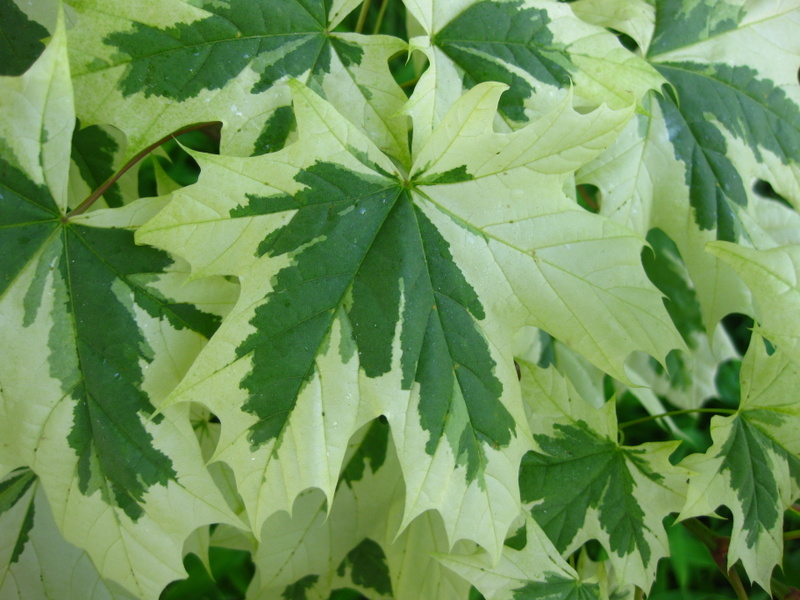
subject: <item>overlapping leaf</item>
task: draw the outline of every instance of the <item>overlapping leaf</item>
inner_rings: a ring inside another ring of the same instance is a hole
[[[570,5],[574,13],[587,22],[627,34],[636,44],[643,54],[647,53],[653,37],[656,12],[655,3],[644,0],[578,0]]]
[[[198,157],[203,170],[199,184],[178,194],[166,210],[139,231],[139,240],[179,252],[191,261],[195,275],[236,273],[244,285],[240,302],[170,400],[204,402],[224,423],[217,456],[233,467],[255,531],[275,510],[289,510],[299,491],[318,486],[331,498],[349,436],[368,420],[382,413],[390,420],[406,482],[405,525],[427,509],[439,509],[451,540],[472,539],[496,555],[516,510],[516,471],[526,438],[509,344],[513,329],[521,322],[542,325],[621,378],[624,359],[636,349],[661,357],[680,340],[668,324],[658,293],[646,282],[637,258],[642,241],[610,222],[577,209],[564,195],[562,183],[571,168],[598,153],[626,119],[628,113],[603,109],[581,116],[566,103],[526,130],[505,136],[490,129],[501,85],[484,83],[459,101],[416,158],[409,180],[362,134],[312,91],[294,84],[299,140],[279,153],[254,158]],[[538,195],[527,200],[522,186],[538,188]],[[486,515],[476,529],[474,514]]]
[[[731,266],[742,278],[752,292],[755,304],[755,317],[759,320],[758,331],[775,344],[796,363],[800,365],[800,322],[797,317],[800,306],[800,245],[779,246],[762,250],[758,250],[726,242],[712,242],[708,248],[710,252]]]
[[[439,555],[438,559],[445,565],[471,582],[487,600],[600,600],[602,596],[599,584],[581,581],[574,569],[569,566],[533,519],[528,515],[525,523],[504,548],[501,559],[497,564],[486,554],[481,552],[471,555]]]
[[[205,469],[183,410],[151,419],[153,403],[175,385],[235,297],[236,287],[221,280],[182,288],[187,276],[181,265],[164,252],[135,246],[132,229],[159,207],[157,199],[80,217],[67,215],[69,162],[74,113],[64,30],[60,25],[42,56],[23,76],[0,78],[2,115],[0,130],[0,332],[5,351],[0,366],[0,434],[4,464],[28,466],[36,472],[66,539],[83,547],[105,577],[116,580],[139,597],[155,598],[167,582],[182,575],[181,550],[185,536],[202,524],[233,519]],[[175,515],[176,505],[192,508]]]
[[[663,80],[645,61],[624,49],[613,34],[599,27],[587,24],[575,16],[567,5],[547,0],[516,0],[512,1],[470,0],[447,2],[439,0],[421,0],[407,3],[409,11],[425,28],[427,36],[412,40],[411,47],[425,52],[432,65],[416,86],[409,113],[414,117],[414,145],[421,148],[432,128],[438,124],[454,101],[466,90],[481,82],[496,81],[509,85],[509,90],[499,102],[499,113],[511,128],[517,128],[538,116],[557,98],[562,98],[573,88],[575,104],[592,107],[605,103],[615,108],[628,106],[642,97],[646,90],[660,86]]]
[[[784,219],[796,222],[796,213],[780,206],[762,208],[765,201],[753,190],[758,180],[764,180],[796,207],[800,201],[800,87],[796,84],[800,47],[795,34],[800,18],[800,7],[780,2],[717,2],[668,0],[657,3],[654,36],[646,56],[670,84],[661,95],[655,95],[610,150],[578,175],[581,180],[599,185],[603,193],[602,213],[645,232],[651,227],[661,227],[676,243],[686,263],[700,298],[704,321],[709,330],[728,312],[753,313],[749,293],[729,268],[703,252],[706,242],[720,239],[765,249],[778,245],[769,215],[782,209]]]
[[[45,47],[44,41],[50,34],[46,28],[28,15],[13,0],[0,5],[0,76],[20,76],[39,58]]]
[[[281,0],[267,4],[253,0],[192,3],[181,0],[160,1],[156,10],[147,2],[117,3],[86,1],[72,2],[78,16],[76,27],[69,33],[80,120],[88,124],[111,123],[129,135],[128,156],[167,134],[193,122],[223,121],[223,150],[244,155],[280,148],[291,125],[291,112],[286,105],[289,99],[285,82],[289,77],[299,78],[331,100],[383,149],[403,162],[408,160],[406,120],[397,114],[406,98],[389,73],[387,59],[405,49],[405,43],[397,38],[331,32],[359,2],[351,0],[333,2]]]
[[[9,600],[49,600],[55,598],[62,600],[131,600],[135,598],[113,582],[103,580],[85,552],[65,541],[59,532],[42,489],[34,474],[29,469],[21,469],[13,472],[0,481],[0,597]]]
[[[554,368],[544,369],[523,363],[522,381],[537,449],[525,455],[520,471],[521,500],[531,503],[531,513],[560,552],[572,552],[590,539],[597,539],[605,546],[620,583],[633,583],[645,590],[653,583],[657,561],[670,553],[662,522],[663,516],[678,511],[683,505],[687,472],[670,464],[669,456],[677,446],[678,442],[655,442],[632,447],[619,445],[614,402],[610,401],[600,410],[591,407]]]
[[[706,400],[717,395],[715,380],[719,363],[739,356],[723,326],[719,324],[710,336],[706,331],[696,293],[683,260],[673,241],[661,229],[652,229],[646,238],[651,248],[643,250],[642,261],[649,278],[665,295],[665,305],[691,352],[674,351],[668,355],[665,369],[647,357],[639,355],[634,358],[631,365],[644,387],[632,388],[631,392],[641,399],[652,413],[666,412],[656,395],[663,396],[673,405],[687,409],[699,408]]]
[[[418,517],[398,536],[403,513],[404,486],[397,457],[391,442],[388,424],[376,420],[357,435],[351,447],[333,503],[328,512],[325,497],[317,491],[304,492],[298,497],[291,517],[281,512],[266,521],[262,535],[264,541],[253,556],[259,569],[247,596],[254,599],[294,596],[290,593],[303,587],[307,598],[327,599],[332,589],[344,587],[360,590],[366,597],[399,600],[414,600],[418,598],[467,598],[469,587],[467,581],[437,563],[430,553],[450,551],[447,536],[437,515],[430,512]]]
[[[783,552],[783,511],[800,493],[800,408],[795,398],[800,375],[800,367],[790,359],[788,354],[778,350],[770,356],[763,340],[755,333],[741,367],[741,401],[738,413],[730,417],[714,417],[711,426],[713,444],[705,454],[688,456],[681,464],[695,472],[690,480],[686,504],[681,513],[680,518],[712,513],[721,505],[727,506],[733,514],[733,527],[728,555],[729,566],[740,559],[749,577],[769,591],[773,568],[780,563]]]

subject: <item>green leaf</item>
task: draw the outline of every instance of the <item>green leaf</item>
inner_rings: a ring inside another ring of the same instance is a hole
[[[466,597],[470,585],[465,580],[439,565],[428,553],[447,552],[450,548],[440,519],[430,512],[421,515],[398,535],[402,517],[404,489],[397,456],[392,443],[387,423],[376,420],[359,432],[350,443],[344,472],[329,510],[324,496],[317,491],[301,493],[294,505],[291,518],[285,513],[275,514],[266,521],[262,534],[263,541],[254,556],[258,572],[250,591],[253,598],[270,598],[297,588],[298,581],[310,584],[308,597],[327,598],[332,589],[348,588],[358,590],[368,597],[398,600],[415,600],[419,598]]]
[[[670,83],[661,96],[655,94],[645,109],[603,156],[580,172],[579,181],[597,185],[602,192],[601,213],[630,225],[643,234],[652,227],[662,228],[676,243],[696,288],[706,328],[710,333],[723,316],[732,312],[753,314],[749,292],[729,268],[703,251],[708,241],[727,240],[763,249],[785,244],[785,229],[774,226],[781,219],[796,223],[796,214],[753,192],[754,181],[764,180],[796,207],[800,197],[800,169],[797,158],[800,147],[800,92],[797,87],[796,52],[791,46],[800,11],[777,1],[758,4],[669,0],[657,3],[655,36],[646,57]],[[770,52],[751,52],[765,40],[771,40]]]
[[[0,4],[0,76],[20,76],[39,58],[45,47],[43,39],[49,37],[49,33],[47,29],[37,22],[32,20],[13,0]]]
[[[74,2],[78,23],[70,32],[70,42],[79,56],[74,67],[80,120],[88,124],[111,123],[129,135],[128,157],[165,135],[193,122],[223,121],[222,150],[238,154],[262,153],[265,144],[263,124],[285,108],[288,100],[287,78],[298,78],[321,93],[364,130],[377,145],[402,162],[408,162],[406,118],[395,115],[407,98],[388,72],[387,59],[405,50],[405,42],[388,36],[364,36],[348,33],[330,33],[357,2],[291,2],[284,0],[268,7],[252,0],[204,1],[195,6],[176,0],[161,3],[156,13],[131,4],[121,4],[110,9],[104,1]]]
[[[680,464],[695,473],[690,480],[686,503],[678,518],[683,519],[702,514],[712,514],[719,505],[726,505],[733,514],[733,526],[728,557],[729,567],[740,559],[750,578],[769,591],[773,568],[781,562],[783,551],[783,511],[800,493],[800,466],[798,436],[800,412],[793,398],[800,375],[800,368],[780,349],[770,356],[763,339],[754,334],[741,368],[741,401],[738,413],[730,417],[713,417],[711,427],[713,444],[705,454],[690,455]]]
[[[636,446],[626,446],[619,444],[613,400],[598,411],[580,398],[569,383],[552,368],[545,370],[523,362],[522,376],[523,390],[529,405],[530,423],[538,449],[525,455],[519,472],[522,502],[531,503],[531,514],[561,553],[570,553],[590,539],[598,539],[606,549],[618,578],[622,583],[633,583],[647,591],[654,580],[657,561],[669,553],[667,536],[661,521],[664,515],[678,511],[684,502],[686,471],[671,466],[669,456],[677,446],[677,442],[654,442]]]
[[[71,128],[74,123],[65,34],[60,24],[49,46],[32,68],[19,78],[0,78],[1,101],[19,109],[15,120],[3,120],[0,129],[1,210],[3,252],[0,261],[0,332],[5,348],[1,372],[0,434],[13,464],[27,465],[38,474],[66,540],[81,545],[99,566],[102,576],[114,579],[140,597],[154,597],[169,580],[182,576],[181,549],[185,537],[197,527],[214,521],[235,521],[206,471],[190,429],[183,410],[153,417],[153,401],[168,394],[218,324],[220,314],[236,295],[236,285],[205,282],[183,288],[187,276],[181,264],[160,250],[134,246],[132,230],[160,204],[157,199],[76,217],[66,214]],[[193,507],[178,517],[170,511],[175,504]],[[10,136],[22,131],[35,133],[18,139]]]

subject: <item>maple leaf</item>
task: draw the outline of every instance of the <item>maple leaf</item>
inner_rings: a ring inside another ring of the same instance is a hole
[[[582,116],[565,103],[528,128],[512,134],[495,134],[490,126],[503,85],[478,85],[455,105],[419,153],[407,178],[373,143],[326,102],[298,82],[293,84],[299,140],[278,153],[250,158],[196,156],[203,170],[198,184],[178,192],[165,210],[138,231],[136,239],[179,253],[191,262],[194,275],[236,274],[243,284],[239,303],[167,403],[194,401],[205,404],[224,424],[216,456],[233,468],[255,532],[275,510],[289,510],[302,489],[318,486],[331,499],[349,437],[368,420],[384,413],[390,422],[406,482],[405,526],[426,509],[439,509],[451,540],[472,539],[496,554],[517,511],[516,470],[527,441],[508,341],[519,321],[543,326],[622,379],[624,359],[635,349],[661,356],[680,339],[667,323],[658,293],[646,282],[637,256],[642,242],[627,231],[575,207],[563,193],[564,174],[600,151],[630,114],[603,108]],[[487,522],[476,530],[471,514],[485,514]],[[525,200],[524,188],[537,188],[536,199]],[[580,273],[568,270],[579,254]],[[491,209],[482,206],[487,196],[494,198]],[[553,238],[560,225],[568,237]],[[598,309],[608,318],[596,321]]]
[[[407,98],[388,72],[387,60],[406,48],[400,38],[332,32],[341,21],[358,4],[358,0],[261,3],[243,0],[222,3],[211,0],[196,5],[180,0],[161,1],[155,11],[131,2],[110,6],[101,0],[72,2],[79,16],[76,27],[70,30],[70,46],[75,49],[74,76],[80,120],[87,124],[113,124],[128,135],[128,157],[156,140],[192,122],[223,121],[222,151],[247,155],[280,149],[292,127],[287,80],[297,77],[335,103],[346,116],[357,122],[378,146],[405,163],[408,159],[406,118],[396,115]]]
[[[681,510],[688,471],[671,466],[669,456],[676,448],[679,442],[655,442],[632,447],[619,444],[614,401],[609,401],[600,409],[594,408],[578,395],[568,381],[553,368],[545,369],[522,362],[522,384],[528,406],[530,424],[538,449],[525,455],[520,470],[521,500],[531,505],[531,514],[562,554],[572,552],[591,539],[597,539],[605,547],[620,583],[633,583],[645,590],[653,583],[658,560],[669,554],[667,536],[662,524],[663,515]]]
[[[729,417],[714,416],[711,424],[712,446],[703,454],[690,455],[680,463],[695,473],[690,480],[686,502],[678,518],[682,519],[701,514],[713,514],[719,505],[726,505],[733,514],[733,527],[728,554],[728,568],[740,560],[750,578],[769,591],[773,568],[780,563],[783,551],[783,511],[800,493],[800,439],[797,434],[800,423],[800,410],[793,399],[800,374],[800,369],[787,353],[777,350],[770,356],[764,340],[754,333],[741,367],[741,400],[737,414]]]
[[[485,553],[479,552],[469,555],[460,554],[436,555],[440,562],[472,583],[487,600],[529,600],[542,599],[565,600],[571,599],[598,600],[603,597],[600,586],[596,583],[583,582],[561,556],[542,530],[529,515],[512,539],[508,539],[500,560],[497,564]]]
[[[470,586],[467,581],[439,564],[429,553],[433,552],[446,553],[451,549],[439,515],[429,512],[419,516],[398,535],[403,515],[404,486],[397,455],[392,444],[388,423],[376,420],[357,433],[350,445],[335,496],[330,506],[318,489],[301,493],[294,505],[292,515],[277,513],[264,522],[263,541],[253,555],[258,568],[254,584],[249,591],[253,598],[292,597],[291,593],[302,588],[307,597],[328,598],[331,590],[344,587],[359,590],[368,597],[401,600],[414,600],[420,598],[465,597]]]
[[[798,290],[798,277],[800,273],[800,244],[785,245],[759,250],[721,241],[708,243],[707,250],[712,254],[731,266],[742,278],[752,293],[754,300],[754,315],[758,320],[755,330],[782,349],[795,363],[800,364],[800,325],[796,320],[797,310],[800,305],[800,290]]]
[[[430,62],[430,67],[420,78],[406,112],[414,118],[414,149],[421,148],[428,136],[463,92],[480,83],[494,81],[505,83],[510,87],[499,103],[498,110],[507,127],[515,129],[542,115],[555,99],[571,95],[575,106],[591,108],[604,103],[615,108],[626,107],[640,99],[648,89],[660,87],[663,80],[652,67],[620,46],[614,35],[602,28],[585,23],[575,16],[568,5],[548,1],[526,0],[499,2],[488,0],[466,0],[462,2],[439,2],[432,0],[415,0],[406,3],[409,13],[421,24],[427,35],[410,39],[410,49],[422,51]]]
[[[69,159],[75,120],[64,28],[62,23],[36,63],[22,76],[0,78],[0,105],[16,117],[0,122],[0,244],[0,328],[5,354],[0,364],[0,462],[11,467],[27,465],[36,473],[65,539],[86,549],[102,576],[115,580],[140,597],[156,597],[167,582],[182,575],[181,550],[184,538],[199,525],[219,521],[236,522],[207,473],[182,410],[152,418],[154,401],[175,385],[235,297],[237,286],[219,281],[182,288],[187,276],[181,264],[160,250],[135,246],[132,229],[164,202],[154,198],[119,209],[97,211],[81,216],[68,215]],[[192,506],[179,517],[171,513],[173,505]]]
[[[732,270],[704,251],[706,243],[720,239],[764,250],[786,243],[787,228],[776,228],[774,222],[782,220],[797,224],[796,212],[758,195],[756,183],[763,180],[794,206],[800,206],[800,168],[797,157],[800,146],[800,89],[797,85],[795,32],[800,20],[800,9],[795,5],[778,2],[752,3],[666,0],[657,4],[654,15],[652,39],[645,57],[670,84],[660,93],[644,99],[642,111],[607,152],[578,173],[578,181],[596,184],[602,192],[601,212],[645,234],[652,227],[660,227],[675,241],[697,291],[706,328],[711,332],[720,318],[731,312],[754,314],[749,292]],[[749,51],[756,43],[765,48],[757,52]],[[793,243],[799,242],[795,227]]]

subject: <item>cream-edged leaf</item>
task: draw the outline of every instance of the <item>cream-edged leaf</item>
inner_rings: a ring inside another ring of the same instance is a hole
[[[627,34],[638,44],[638,48],[645,55],[648,51],[655,27],[656,9],[653,3],[646,0],[578,0],[570,5],[575,14],[587,22]]]
[[[387,59],[405,50],[404,41],[388,36],[364,36],[347,33],[329,33],[354,5],[353,1],[339,2],[334,6],[320,0],[304,3],[283,0],[267,5],[249,0],[190,2],[171,0],[159,3],[157,11],[145,2],[114,4],[87,0],[71,3],[78,16],[69,37],[80,120],[86,124],[111,123],[129,135],[128,157],[164,136],[191,123],[220,120],[223,124],[222,148],[233,154],[248,155],[280,148],[290,123],[288,78],[298,78],[325,95],[387,152],[402,162],[408,161],[406,118],[397,114],[406,97],[389,73]]]
[[[180,410],[153,418],[153,404],[176,384],[237,294],[237,285],[217,280],[210,290],[206,283],[185,287],[185,269],[165,252],[134,245],[133,231],[154,201],[78,216],[66,213],[71,127],[74,123],[64,31],[59,29],[38,62],[20,78],[0,78],[0,97],[29,106],[0,125],[0,213],[3,225],[0,237],[0,333],[5,347],[0,366],[0,435],[4,443],[4,462],[31,467],[36,473],[64,538],[85,550],[103,577],[115,581],[141,598],[155,598],[168,581],[182,576],[181,550],[185,537],[198,526],[219,521],[235,521],[205,468],[187,420]],[[27,145],[6,137],[25,127],[34,134]],[[174,504],[193,508],[177,516],[171,513]],[[64,131],[49,128],[53,122],[70,124]],[[43,80],[42,69],[52,77],[51,84]]]
[[[669,554],[667,535],[662,524],[663,515],[679,511],[684,502],[687,471],[670,465],[669,456],[677,448],[678,442],[652,442],[633,447],[619,444],[614,401],[609,401],[601,410],[590,406],[554,368],[543,369],[523,362],[521,377],[532,431],[538,448],[524,457],[520,471],[521,500],[530,504],[531,514],[560,552],[572,552],[592,538],[603,543],[620,584],[633,583],[646,591],[652,585],[658,560]]]
[[[492,131],[493,106],[504,87],[499,84],[485,84],[475,87],[456,104],[414,160],[422,206],[429,204],[449,215],[443,226],[455,223],[472,248],[470,256],[490,288],[517,299],[522,310],[514,315],[519,325],[532,325],[543,329],[619,380],[627,380],[623,366],[629,354],[638,349],[658,358],[682,344],[663,307],[660,294],[649,284],[640,264],[641,239],[624,227],[578,208],[562,191],[572,171],[598,155],[614,138],[631,113],[600,108],[587,114],[578,114],[567,101],[522,130],[505,135]],[[511,276],[522,267],[526,277]]]
[[[424,51],[432,65],[423,75],[412,97],[415,136],[423,140],[444,116],[452,103],[460,94],[478,84],[493,81],[505,83],[510,88],[500,101],[498,110],[507,127],[515,129],[538,117],[572,89],[575,105],[593,108],[601,104],[622,108],[638,102],[648,89],[661,87],[663,80],[647,62],[623,48],[614,34],[579,19],[566,4],[544,0],[505,1],[477,0],[456,3],[428,0],[411,3],[408,8],[417,20],[425,26],[428,40],[421,39],[411,45]]]
[[[261,543],[254,555],[256,577],[248,592],[248,598],[259,600],[289,595],[293,591],[305,588],[307,598],[327,599],[332,589],[343,588],[355,589],[372,599],[413,600],[420,598],[467,598],[469,586],[467,581],[443,567],[431,556],[431,552],[447,552],[451,549],[441,521],[433,511],[420,516],[398,535],[403,513],[404,488],[396,452],[393,447],[387,422],[374,421],[357,434],[351,444],[336,494],[329,511],[324,496],[317,491],[303,492],[296,501],[291,518],[285,513],[275,514],[265,522]]]
[[[13,472],[0,481],[0,597],[10,600],[134,600],[136,596],[131,595],[112,581],[104,580],[85,552],[63,539],[54,520],[44,492],[35,475],[28,469],[22,468]]]
[[[74,112],[72,86],[67,56],[67,40],[62,16],[52,39],[37,61],[23,74],[18,77],[10,76],[0,78],[0,114],[5,116],[0,121],[0,147],[4,159],[12,161],[13,166],[26,172],[33,184],[49,187],[54,205],[63,209],[67,203],[70,146],[74,124]],[[3,165],[1,182],[5,183],[7,166]]]
[[[797,315],[800,304],[800,245],[781,246],[762,250],[758,250],[727,242],[713,242],[708,245],[709,252],[731,266],[742,278],[753,294],[755,307],[755,318],[759,321],[758,332],[776,345],[796,363],[800,365],[800,320]]]
[[[800,368],[780,349],[769,355],[764,340],[754,334],[742,364],[740,377],[742,397],[737,415],[729,417],[714,417],[711,424],[712,446],[703,454],[690,455],[680,463],[694,473],[690,479],[686,503],[680,514],[681,519],[704,514],[713,514],[720,504],[727,506],[733,514],[733,526],[728,555],[728,566],[741,561],[749,577],[768,591],[774,566],[781,563],[783,552],[783,510],[800,495],[800,436],[800,410],[794,398],[800,376]]]
[[[800,168],[797,159],[800,142],[800,88],[797,84],[797,61],[800,51],[794,31],[800,18],[800,9],[795,3],[734,1],[718,2],[667,0],[656,4],[656,28],[646,58],[670,84],[654,95],[610,149],[578,174],[579,181],[597,185],[601,191],[601,212],[644,233],[655,226],[662,229],[676,242],[698,294],[707,331],[711,333],[720,319],[730,312],[753,314],[751,295],[729,266],[704,251],[706,243],[720,239],[764,250],[787,242],[783,237],[787,229],[775,228],[777,212],[785,223],[797,221],[796,213],[763,198],[756,190],[767,184],[796,207],[800,197]]]
[[[529,515],[524,524],[504,549],[499,563],[495,563],[487,554],[480,552],[470,555],[456,554],[436,555],[440,562],[472,583],[487,600],[599,600],[603,597],[598,583],[582,582],[574,570],[560,555],[552,543]]]

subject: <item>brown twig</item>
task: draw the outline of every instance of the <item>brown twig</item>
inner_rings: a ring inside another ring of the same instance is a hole
[[[129,160],[121,169],[111,176],[74,209],[61,218],[62,222],[65,223],[72,217],[82,214],[87,210],[123,175],[142,159],[154,150],[162,145],[170,139],[195,130],[206,128],[212,125],[220,125],[221,123],[216,121],[195,124],[180,129],[164,137],[142,150]]]

